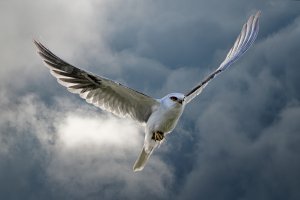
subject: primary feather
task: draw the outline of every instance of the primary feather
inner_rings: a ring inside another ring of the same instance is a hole
[[[215,76],[225,70],[232,64],[242,56],[249,48],[252,45],[256,38],[259,30],[259,21],[260,11],[254,15],[250,16],[250,17],[246,23],[244,24],[242,29],[233,46],[228,53],[225,59],[215,71],[208,76],[199,84],[186,94],[185,101],[185,103],[188,103],[198,95],[202,92],[203,89],[207,86],[208,82],[212,80]]]

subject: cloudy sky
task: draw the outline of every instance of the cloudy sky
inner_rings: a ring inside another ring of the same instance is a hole
[[[289,0],[230,0],[222,1],[187,0],[144,1],[134,0],[52,0],[2,0],[0,4],[0,146],[0,199],[170,199],[226,199],[231,200],[300,199],[300,65],[300,2]],[[173,134],[168,137],[166,142],[154,153],[145,169],[139,173],[132,172],[132,166],[142,147],[144,134],[142,127],[128,119],[120,119],[90,105],[58,84],[41,62],[32,43],[32,39],[38,39],[63,59],[86,70],[111,78],[154,97],[159,98],[170,92],[186,92],[219,65],[231,46],[247,17],[261,9],[260,31],[254,46],[230,69],[212,81],[202,94],[187,107]]]

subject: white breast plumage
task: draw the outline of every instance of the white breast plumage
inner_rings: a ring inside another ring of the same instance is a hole
[[[175,107],[172,109],[165,109],[164,107],[160,107],[156,112],[151,115],[147,123],[148,130],[151,131],[160,131],[164,133],[168,133],[172,131],[175,127],[180,116],[181,116],[183,109],[182,107]]]

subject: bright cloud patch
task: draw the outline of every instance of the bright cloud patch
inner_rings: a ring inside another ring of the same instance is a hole
[[[88,195],[96,195],[97,191],[107,190],[107,198],[115,195],[114,191],[119,190],[119,193],[126,196],[130,195],[138,199],[142,196],[136,188],[139,187],[146,191],[145,195],[149,195],[155,197],[160,197],[166,195],[166,189],[172,182],[172,172],[159,156],[155,155],[151,158],[151,162],[143,172],[137,174],[133,172],[132,166],[142,147],[144,135],[141,127],[130,120],[117,118],[105,114],[89,112],[82,114],[81,110],[75,111],[66,115],[57,126],[57,141],[51,149],[51,158],[47,167],[47,176],[49,181],[66,191],[73,197],[84,197]],[[121,185],[123,189],[118,189]]]
[[[143,134],[139,130],[137,125],[132,122],[128,120],[121,119],[117,119],[112,117],[108,118],[107,116],[98,117],[94,117],[82,116],[72,114],[67,117],[59,126],[59,136],[61,140],[67,147],[72,148],[76,148],[76,146],[89,145],[109,146],[113,148],[120,149],[127,148],[125,149],[141,146],[143,139]]]

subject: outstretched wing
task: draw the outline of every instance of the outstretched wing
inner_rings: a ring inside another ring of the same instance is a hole
[[[260,11],[253,15],[252,15],[244,25],[242,29],[240,34],[236,40],[233,46],[228,53],[225,59],[217,69],[203,80],[200,84],[195,87],[189,92],[185,95],[185,103],[188,103],[194,98],[201,93],[204,88],[205,88],[209,81],[213,79],[216,75],[220,73],[226,69],[243,55],[249,48],[255,40],[259,30],[259,21]]]
[[[98,107],[119,116],[128,116],[142,123],[147,122],[147,121],[153,110],[159,104],[158,101],[153,98],[127,87],[119,83],[103,77],[95,75],[75,67],[67,63],[55,55],[38,41],[34,41],[35,45],[37,46],[39,55],[41,56],[46,64],[50,69],[51,74],[56,78],[59,83],[66,87],[70,92],[78,94],[88,102],[93,104]]]

